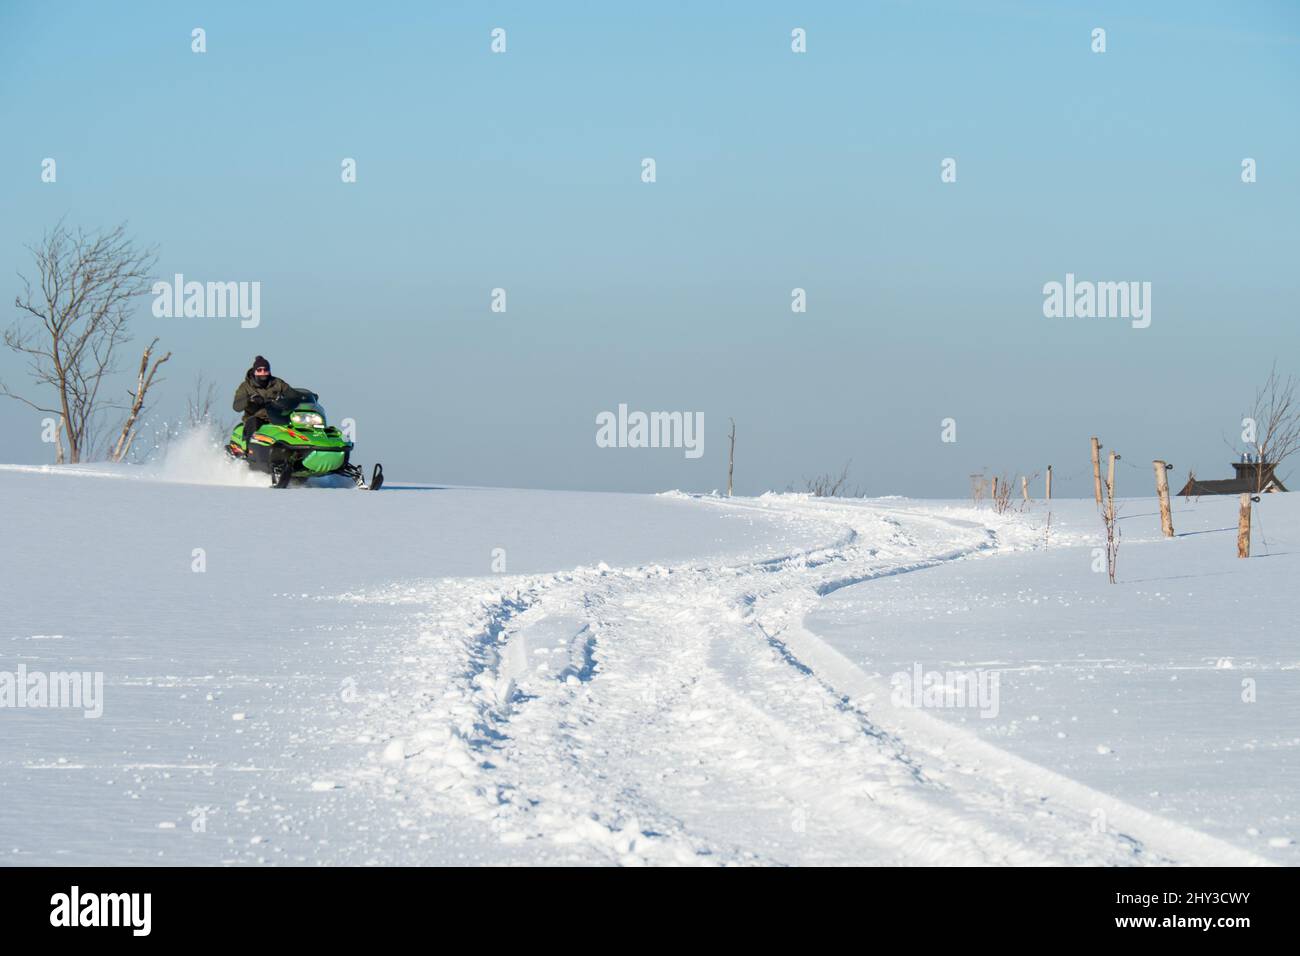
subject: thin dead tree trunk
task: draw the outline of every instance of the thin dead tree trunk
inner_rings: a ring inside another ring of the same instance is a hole
[[[1100,450],[1101,446],[1098,437],[1091,437],[1091,457],[1094,481],[1094,494],[1097,507],[1100,508],[1102,503],[1102,492],[1100,468]]]
[[[727,491],[727,496],[731,497],[733,493],[734,458],[735,438],[736,432],[734,419],[729,419],[731,423],[729,459]]]
[[[1114,502],[1115,482],[1115,462],[1121,457],[1113,451],[1110,453],[1106,487],[1106,505],[1103,515],[1106,532],[1106,555],[1109,583],[1116,584],[1117,560],[1121,537],[1121,533],[1117,523],[1117,515]]]
[[[1114,521],[1114,496],[1115,474],[1115,464],[1122,456],[1112,451],[1109,456],[1107,482],[1108,510],[1110,516],[1110,520]]]
[[[153,385],[158,368],[172,356],[170,351],[150,364],[150,358],[159,339],[155,338],[143,351],[137,378],[137,387],[128,413],[111,457],[114,462],[121,461],[129,451],[135,437],[135,427],[145,402],[148,389]]]

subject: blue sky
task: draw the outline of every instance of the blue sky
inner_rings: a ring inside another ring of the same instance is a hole
[[[318,390],[332,416],[356,418],[361,455],[399,478],[496,485],[646,491],[725,486],[727,416],[738,420],[737,492],[755,493],[844,465],[870,494],[965,495],[971,471],[1032,473],[1054,463],[1059,494],[1086,494],[1087,438],[1096,433],[1135,467],[1118,491],[1148,492],[1153,456],[1208,477],[1227,476],[1230,438],[1268,365],[1300,374],[1300,4],[1160,3],[482,4],[8,3],[0,7],[0,316],[8,326],[26,251],[58,218],[93,228],[128,221],[133,236],[159,247],[159,275],[262,282],[262,320],[255,330],[228,319],[156,319],[143,298],[134,325],[137,344],[157,334],[174,353],[155,413],[177,415],[197,374],[218,380],[223,408],[253,354],[264,353],[288,381]],[[1065,277],[1152,282],[1152,324],[1043,317],[1041,286]],[[704,412],[705,455],[692,461],[679,450],[597,448],[595,415],[618,407]],[[49,461],[36,414],[0,401],[5,461]],[[0,378],[21,386],[22,364],[2,354]],[[808,53],[790,52],[791,28],[807,29]],[[40,182],[42,158],[58,160],[58,183]],[[790,312],[791,288],[807,289],[808,312]],[[939,182],[943,158],[957,158],[957,183]],[[489,311],[492,288],[507,289],[508,312]],[[507,30],[507,53],[489,52],[492,28]],[[1242,158],[1258,161],[1258,183],[1241,183]],[[342,158],[357,159],[358,182],[340,182]],[[957,443],[940,442],[942,418],[957,419]],[[208,53],[190,52],[192,28],[206,29]],[[656,159],[657,183],[640,182],[641,158]],[[1107,29],[1107,52],[1090,51],[1092,28]]]

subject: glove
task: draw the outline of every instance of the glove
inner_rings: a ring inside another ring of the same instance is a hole
[[[246,408],[249,410],[254,410],[260,408],[266,404],[265,400],[261,395],[253,394],[246,399]]]

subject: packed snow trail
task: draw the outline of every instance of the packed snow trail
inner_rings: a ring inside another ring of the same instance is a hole
[[[675,863],[1251,863],[1294,860],[1297,659],[1285,631],[1300,601],[1292,589],[1300,515],[1285,496],[1265,502],[1273,556],[1241,563],[1235,556],[1234,501],[1181,504],[1177,541],[1163,541],[1151,502],[1126,511],[1124,566],[1134,581],[1113,589],[1089,570],[1098,532],[1091,502],[1058,502],[1049,551],[1041,551],[1042,512],[1003,516],[938,502],[639,496],[405,485],[379,496],[308,489],[289,495],[131,468],[0,469],[14,549],[0,549],[7,600],[1,671],[103,673],[103,719],[87,720],[74,708],[6,708],[0,744],[0,851],[6,861],[45,864]],[[1004,681],[999,715],[896,707],[884,675],[920,662],[993,669]],[[286,510],[328,514],[330,521],[284,521]],[[507,548],[515,577],[488,574]],[[1259,678],[1259,702],[1246,702],[1239,686]]]
[[[700,499],[702,506],[754,511],[819,532],[823,547],[732,566],[693,564],[615,569],[603,566],[517,579],[452,579],[366,595],[360,599],[414,602],[421,630],[381,682],[386,691],[365,699],[361,720],[382,746],[353,783],[401,806],[401,826],[418,833],[423,819],[464,816],[485,824],[504,845],[524,845],[543,862],[650,864],[1082,864],[1259,863],[1252,854],[1134,809],[1012,756],[930,717],[887,708],[888,685],[851,667],[801,626],[820,596],[879,578],[1031,545],[1037,533],[1014,521],[984,523],[872,502],[839,503],[783,496],[746,501]]]

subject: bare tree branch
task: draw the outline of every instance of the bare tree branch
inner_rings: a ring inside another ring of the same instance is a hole
[[[860,486],[850,491],[847,484],[851,461],[848,461],[843,467],[839,475],[827,473],[812,479],[804,478],[805,492],[815,497],[831,497],[860,498],[865,497],[866,491]]]
[[[216,384],[207,380],[201,372],[195,383],[194,390],[187,398],[186,424],[192,429],[201,427],[212,421],[213,410],[216,400]]]

